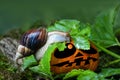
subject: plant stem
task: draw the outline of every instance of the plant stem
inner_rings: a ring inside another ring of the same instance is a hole
[[[103,47],[98,44],[94,43],[95,45],[103,51],[112,56],[116,58],[120,59],[120,55],[117,54]]]
[[[120,43],[116,37],[115,41],[116,40],[118,46],[120,46]]]
[[[110,65],[120,62],[120,59],[119,59],[112,61],[108,63],[105,65],[104,66],[104,67],[108,67]]]

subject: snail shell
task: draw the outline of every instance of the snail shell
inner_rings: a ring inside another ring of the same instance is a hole
[[[27,32],[23,35],[21,40],[20,43],[21,45],[25,46],[33,51],[36,51],[45,44],[47,40],[47,35],[48,37],[47,32],[45,28],[41,28],[39,29],[34,30],[36,29],[32,30],[31,30]],[[26,55],[27,55],[27,54],[26,53]]]
[[[46,43],[48,34],[45,28],[41,28],[39,29],[34,29],[27,32],[23,35],[20,41],[20,45],[18,47],[15,58],[15,62],[19,59],[23,57],[28,56],[34,53],[36,53],[36,51],[40,48]]]

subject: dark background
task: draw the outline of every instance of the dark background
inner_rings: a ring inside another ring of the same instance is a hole
[[[93,23],[95,18],[100,12],[104,11],[113,7],[117,4],[120,3],[120,0],[42,0],[8,0],[9,1],[4,0],[0,0],[0,34],[3,34],[9,30],[13,29],[14,28],[25,28],[30,26],[35,22],[40,20],[48,24],[52,21],[50,20],[63,19],[75,19],[79,20],[83,22]],[[119,25],[120,18],[118,18],[117,26],[118,25]],[[120,17],[120,14],[119,15]]]

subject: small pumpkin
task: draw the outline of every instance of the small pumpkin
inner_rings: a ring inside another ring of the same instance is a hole
[[[76,47],[75,47],[73,42],[69,42],[71,43],[66,43],[66,49],[65,47],[64,51],[59,51],[58,49],[54,49],[56,50],[52,53],[51,62],[51,71],[57,74],[64,73],[71,71],[73,69],[89,69],[94,71],[94,69],[95,71],[98,65],[99,59],[99,54],[96,47],[95,46],[91,41],[90,46],[90,50],[84,50],[76,49]]]

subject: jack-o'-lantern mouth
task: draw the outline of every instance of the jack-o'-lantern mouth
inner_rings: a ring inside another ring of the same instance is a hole
[[[78,69],[80,68],[85,69],[89,69],[94,71],[97,67],[99,59],[98,60],[99,56],[98,52],[95,46],[91,43],[91,45],[90,50],[84,50],[76,49],[76,48],[73,43],[66,43],[66,49],[65,47],[64,51],[60,51],[57,49],[56,48],[52,55],[51,62],[51,71],[52,71],[59,74],[60,73],[65,73],[71,71],[73,69]]]

